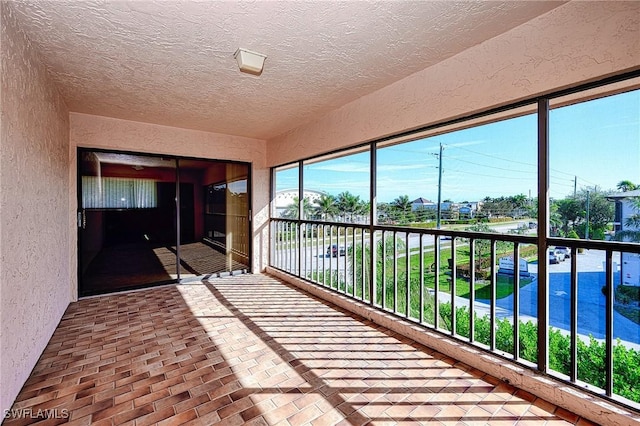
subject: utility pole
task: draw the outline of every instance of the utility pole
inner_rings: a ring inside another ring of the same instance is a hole
[[[590,197],[590,191],[586,191],[586,222],[585,239],[589,240],[589,223]]]
[[[439,170],[438,187],[437,210],[437,217],[436,228],[440,230],[441,218],[441,199],[442,177],[443,172],[442,167],[442,160],[443,146],[441,142],[439,148],[439,154],[438,156],[439,160],[439,164],[438,168]]]
[[[577,176],[574,176],[574,189],[573,196],[575,199],[577,192]]]

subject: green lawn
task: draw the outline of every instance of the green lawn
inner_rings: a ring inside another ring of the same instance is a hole
[[[618,304],[617,303],[614,307],[615,310],[622,315],[637,324],[640,324],[640,309],[636,307]]]
[[[448,261],[451,256],[451,250],[448,243],[444,243],[440,251],[439,292],[451,293],[450,272]],[[514,292],[513,277],[499,274],[496,281],[496,298],[501,299],[508,296]],[[431,268],[435,261],[435,254],[432,250],[423,254],[423,263],[425,270],[425,284],[427,288],[435,289],[435,276]],[[487,300],[491,298],[491,282],[487,279],[477,279],[475,286],[475,298]],[[469,269],[469,247],[462,244],[456,249],[456,266]],[[467,278],[458,276],[456,280],[456,295],[465,298],[470,298],[471,285]],[[419,254],[412,250],[410,256],[410,281],[415,282],[419,281],[420,276],[419,263]],[[496,258],[513,254],[513,245],[509,243],[498,243],[496,251]],[[406,256],[397,258],[397,269],[400,274],[406,270]],[[531,258],[535,256],[534,246],[521,249],[521,256]],[[298,241],[294,238],[290,241],[282,241],[278,244],[284,248],[296,248]],[[476,255],[476,261],[481,257],[484,269],[488,271],[488,251],[484,250],[482,256]],[[384,262],[388,274],[393,272],[393,261],[392,256]],[[531,278],[520,278],[520,288],[531,282]],[[322,247],[330,242],[328,238],[321,238]],[[401,248],[398,253],[403,254]],[[344,241],[343,235],[340,242]]]
[[[448,267],[448,260],[452,249],[448,248],[440,251],[441,261],[439,279],[439,291],[447,293],[451,293],[451,283],[450,270]],[[501,299],[510,295],[514,292],[514,282],[513,277],[505,275],[499,274],[496,281],[496,298]],[[424,282],[427,287],[433,289],[435,288],[435,275],[428,269],[435,261],[435,256],[434,252],[429,252],[424,254],[424,263],[426,271]],[[491,299],[491,284],[489,280],[477,280],[475,286],[475,295],[476,299]],[[461,297],[470,298],[471,286],[469,280],[462,277],[457,277],[456,282],[456,295]],[[456,265],[469,265],[469,248],[464,246],[456,249]],[[410,259],[411,270],[410,272],[412,281],[419,280],[420,275],[419,264],[419,254],[411,254]],[[496,253],[498,258],[512,253],[512,247],[504,247]],[[404,271],[406,267],[406,257],[398,258],[398,271]],[[520,282],[521,288],[529,284],[533,280],[530,278],[521,277]],[[387,268],[391,267],[387,264]]]

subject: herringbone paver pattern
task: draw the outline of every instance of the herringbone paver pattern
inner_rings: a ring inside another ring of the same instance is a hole
[[[216,280],[209,284],[181,285],[82,300],[70,306],[11,411],[18,417],[5,419],[7,425],[35,423],[50,415],[42,424],[159,425],[189,424],[212,425],[339,425],[394,424],[531,425],[591,424],[563,410],[380,327],[336,309],[264,275],[245,275]]]

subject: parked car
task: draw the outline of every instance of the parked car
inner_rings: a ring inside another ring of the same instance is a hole
[[[558,264],[562,261],[564,260],[564,256],[561,252],[554,249],[549,249],[549,263],[552,264]]]
[[[339,247],[335,244],[334,244],[328,247],[327,246],[327,250],[326,255],[332,257],[345,256],[346,252],[346,250],[344,246]]]
[[[571,254],[571,252],[569,248],[565,246],[557,246],[556,245],[555,250],[561,252],[564,256],[564,258],[570,258]]]

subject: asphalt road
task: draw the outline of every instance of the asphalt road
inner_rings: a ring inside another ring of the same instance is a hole
[[[304,271],[315,271],[317,267],[321,270],[331,268],[333,270],[345,270],[346,266],[344,256],[334,257],[330,257],[325,253],[329,244],[325,240],[325,244],[316,246],[314,240],[314,245],[306,248],[303,254],[303,260],[302,267]],[[399,232],[395,234],[399,240],[407,244],[410,250],[417,250],[420,245],[420,234],[410,234],[407,240],[404,233]],[[506,233],[516,228],[520,225],[527,224],[527,221],[516,221],[518,222],[500,223],[492,226],[493,230],[499,233]],[[432,250],[434,245],[434,237],[429,235],[422,235],[424,251]],[[353,240],[349,237],[345,243],[343,235],[340,240],[340,246],[348,247],[353,244]],[[445,247],[450,244],[450,240],[442,238],[441,244]],[[356,238],[356,244],[360,243],[362,239]],[[335,245],[335,236],[330,243]],[[386,236],[392,236],[391,231]],[[404,255],[400,253],[400,258]],[[535,230],[529,231],[535,233]]]
[[[605,297],[601,290],[605,283],[605,274],[603,266],[605,255],[603,251],[595,250],[587,250],[578,256],[578,333],[586,336],[591,335],[599,340],[605,338]],[[571,297],[570,272],[570,259],[563,262],[549,266],[549,315],[550,325],[565,330],[570,330],[571,320],[570,309]],[[614,339],[619,339],[640,345],[640,326],[614,310]],[[532,283],[520,289],[520,309],[521,315],[533,317],[537,317],[537,304],[538,282],[536,278]],[[513,295],[496,301],[497,306],[509,312],[513,311]],[[529,270],[537,279],[537,265],[531,264]],[[614,286],[621,282],[619,273],[614,275]]]

